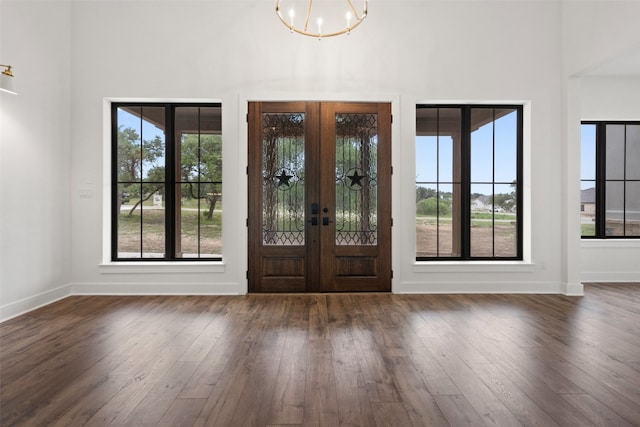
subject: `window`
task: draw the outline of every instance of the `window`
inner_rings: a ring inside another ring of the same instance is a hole
[[[582,123],[581,128],[581,234],[583,238],[640,238],[640,122],[627,122],[591,121]]]
[[[112,260],[222,260],[222,163],[221,104],[113,103],[112,111]]]
[[[416,117],[416,260],[522,260],[522,105],[417,105]]]

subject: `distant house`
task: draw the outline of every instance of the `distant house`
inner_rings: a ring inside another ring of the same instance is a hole
[[[587,216],[595,216],[595,188],[589,188],[587,189],[581,190],[581,214]]]
[[[483,195],[476,198],[471,201],[471,210],[491,210],[492,208],[491,200],[489,196],[488,196]]]

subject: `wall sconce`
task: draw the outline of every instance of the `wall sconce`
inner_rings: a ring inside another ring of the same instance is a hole
[[[7,92],[13,94],[18,94],[15,90],[14,76],[11,69],[11,66],[9,65],[0,64],[0,66],[5,68],[0,74],[0,91]]]

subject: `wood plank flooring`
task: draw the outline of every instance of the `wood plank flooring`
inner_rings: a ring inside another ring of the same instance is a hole
[[[0,425],[5,426],[391,426],[627,426],[640,425],[640,284],[587,284],[584,298],[549,295],[421,295],[353,294],[215,296],[74,296],[0,324]]]

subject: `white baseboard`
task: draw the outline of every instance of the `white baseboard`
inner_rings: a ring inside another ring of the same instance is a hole
[[[93,283],[87,284],[75,283],[71,285],[71,295],[241,295],[246,294],[246,290],[236,283],[198,283],[194,284],[174,283]]]
[[[585,283],[588,282],[608,282],[612,283],[633,282],[640,282],[640,272],[635,272],[632,271],[628,272],[583,272],[580,274],[581,282]]]
[[[394,293],[419,294],[564,294],[565,290],[560,283],[552,282],[511,282],[507,283],[485,282],[451,282],[437,283],[415,282],[401,282],[392,288]]]
[[[568,296],[583,296],[584,294],[584,287],[582,283],[566,283],[565,288],[566,288],[564,294]]]
[[[70,285],[63,285],[63,286],[34,295],[5,305],[0,306],[0,323],[28,312],[47,305],[64,298],[70,295],[71,291]]]

